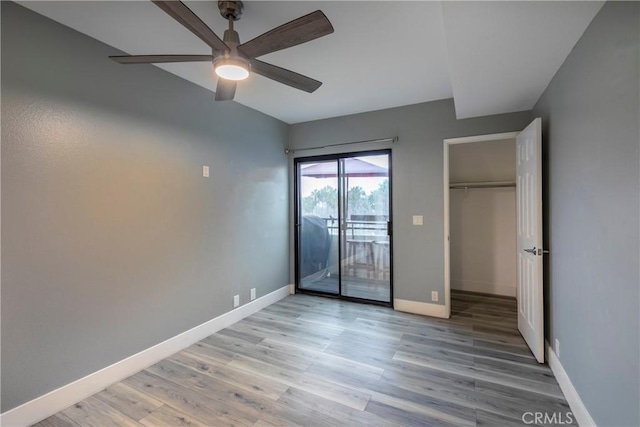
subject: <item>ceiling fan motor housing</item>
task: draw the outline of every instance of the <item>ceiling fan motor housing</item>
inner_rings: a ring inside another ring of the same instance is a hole
[[[232,19],[230,20],[236,21],[240,19],[242,13],[243,7],[243,1],[218,1],[218,6],[221,14],[226,20]]]
[[[223,61],[228,64],[232,64],[240,66],[250,71],[250,60],[242,52],[237,49],[240,43],[239,36],[237,32],[233,29],[225,30],[223,39],[225,43],[229,48],[229,50],[222,52],[213,51],[213,57],[214,55],[213,63],[215,68],[217,64]]]

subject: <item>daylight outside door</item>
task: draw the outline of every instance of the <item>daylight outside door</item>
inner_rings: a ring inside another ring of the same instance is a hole
[[[541,119],[537,118],[517,136],[517,186],[516,190],[517,206],[517,286],[518,328],[539,363],[544,363],[543,285],[543,263],[542,200]]]
[[[391,304],[391,257],[392,249],[390,233],[391,228],[390,203],[390,151],[375,152],[297,159],[296,164],[296,261],[296,286],[299,291],[329,294],[351,299],[358,299]]]

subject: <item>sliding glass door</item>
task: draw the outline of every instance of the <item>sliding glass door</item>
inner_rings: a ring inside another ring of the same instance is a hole
[[[318,291],[333,294],[339,294],[339,279],[340,269],[338,265],[339,255],[339,240],[338,163],[334,160],[328,160],[311,163],[298,163],[298,171],[302,170],[306,174],[303,179],[299,179],[299,205],[299,214],[297,222],[298,236],[298,287],[305,290]]]
[[[392,263],[390,191],[390,150],[382,151],[296,159],[296,285],[299,292],[310,292],[390,304],[392,300]]]

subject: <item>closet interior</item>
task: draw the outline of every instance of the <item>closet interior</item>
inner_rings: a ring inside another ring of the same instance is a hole
[[[450,279],[453,305],[452,310],[457,311],[455,304],[464,304],[470,293],[515,298],[516,293],[516,139],[504,139],[502,140],[457,144],[449,146]]]

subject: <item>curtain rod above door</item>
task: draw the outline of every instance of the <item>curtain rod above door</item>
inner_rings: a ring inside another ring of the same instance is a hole
[[[389,142],[396,143],[399,139],[397,135],[392,137],[383,138],[377,139],[365,140],[349,142],[341,143],[330,144],[322,146],[317,147],[303,148],[295,150],[287,148],[284,150],[285,154],[293,153],[301,151],[314,150],[322,149],[337,146],[341,146],[346,145],[368,143]]]

